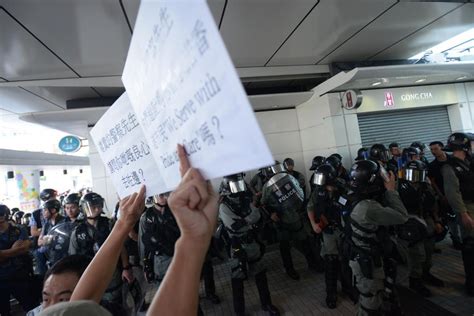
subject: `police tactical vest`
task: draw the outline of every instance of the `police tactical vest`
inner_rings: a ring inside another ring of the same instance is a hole
[[[448,157],[448,164],[451,165],[459,181],[460,190],[463,200],[468,201],[474,201],[474,159],[468,156],[468,162],[452,157]]]
[[[110,232],[110,223],[108,218],[104,217],[99,217],[97,220],[97,227],[94,227],[86,222],[79,224],[75,230],[76,239],[78,247],[77,252],[79,254],[86,255],[92,257],[96,254],[98,250],[106,240]]]
[[[144,232],[142,238],[145,250],[145,256],[147,256],[151,253],[156,253],[165,255],[171,257],[174,255],[174,247],[176,242],[180,236],[180,231],[176,221],[168,206],[166,206],[163,215],[153,207],[149,208],[145,213],[145,223]]]

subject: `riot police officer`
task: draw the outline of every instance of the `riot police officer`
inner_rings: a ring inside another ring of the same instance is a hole
[[[86,216],[86,220],[78,224],[73,230],[70,239],[68,252],[70,255],[77,254],[83,255],[93,258],[107,238],[110,233],[112,224],[109,219],[102,215],[104,206],[104,199],[98,194],[93,192],[89,192],[82,197],[80,201],[80,207]],[[121,264],[116,267],[112,281],[105,293],[103,299],[108,302],[121,303],[122,293],[122,278],[130,282],[134,279],[128,262],[128,256],[123,248],[121,258]]]
[[[310,189],[312,193],[316,185],[314,183],[314,172],[319,166],[324,164],[326,159],[325,157],[321,156],[315,156],[312,160],[312,164],[309,170],[312,171],[313,171],[313,173],[310,178],[309,183]]]
[[[47,260],[44,252],[39,251],[38,244],[37,244],[44,222],[43,214],[43,210],[44,209],[40,208],[32,212],[29,225],[30,225],[30,233],[33,238],[33,255],[35,259],[35,272],[39,277],[39,279],[43,279],[45,272],[46,274],[47,267],[46,262]],[[40,200],[44,202],[51,200],[55,200],[58,195],[57,191],[48,187],[40,192]]]
[[[139,247],[141,259],[143,263],[145,279],[150,283],[155,283],[158,287],[163,279],[174,255],[175,244],[180,236],[180,231],[175,219],[168,205],[168,199],[169,193],[153,196],[153,207],[147,208],[140,218],[139,231]],[[212,263],[207,259],[203,267],[203,275],[207,297],[215,304],[219,303],[220,299],[215,293],[215,285],[213,277]],[[202,313],[201,308],[198,313]]]
[[[258,173],[253,176],[250,182],[250,183],[249,187],[253,194],[254,194],[254,198],[256,202],[257,207],[261,206],[260,205],[260,201],[264,184],[268,181],[268,177],[266,173],[266,169],[264,168],[260,168],[262,169],[259,169]]]
[[[347,182],[349,178],[347,171],[342,164],[342,157],[338,154],[332,154],[326,159],[326,163],[331,165],[336,171],[337,178],[338,178],[343,181],[343,183]]]
[[[292,175],[295,179],[297,179],[303,192],[305,197],[306,197],[306,182],[305,178],[303,174],[293,169],[295,164],[293,159],[291,158],[285,158],[283,162],[283,164],[288,174]]]
[[[28,251],[30,244],[27,234],[25,230],[8,222],[9,208],[5,205],[0,205],[0,315],[10,316],[10,297],[11,295],[19,301],[23,309],[27,311],[35,307],[38,302],[35,299],[36,295],[31,290],[32,271],[31,260],[28,255]]]
[[[372,160],[362,160],[355,163],[352,167],[350,173],[350,185],[355,195],[356,201],[353,201],[353,208],[350,215],[351,241],[353,256],[350,265],[356,280],[356,286],[360,294],[359,299],[358,315],[380,315],[386,293],[389,300],[385,300],[390,307],[396,305],[388,301],[392,299],[393,284],[395,277],[393,269],[393,262],[391,263],[388,254],[391,250],[392,244],[385,226],[403,224],[408,220],[407,212],[396,190],[395,178],[392,172],[386,182],[381,175],[381,166]]]
[[[356,159],[355,157],[355,161],[362,160],[367,160],[369,155],[368,152],[369,152],[368,148],[364,147],[362,147],[358,149]]]
[[[48,231],[46,236],[49,242],[46,253],[48,260],[48,266],[51,267],[55,263],[68,255],[70,239],[71,234],[77,225],[81,222],[78,218],[80,214],[80,197],[78,193],[71,193],[63,199],[63,208],[67,216],[67,217],[63,222],[58,224]]]
[[[462,254],[466,278],[465,283],[467,293],[472,296],[474,295],[474,160],[472,154],[471,142],[474,140],[469,135],[462,133],[454,133],[448,137],[447,145],[445,149],[454,153],[448,157],[447,163],[442,166],[441,171],[443,178],[445,194],[450,206],[458,215],[461,219],[461,234],[463,239]]]
[[[432,285],[439,286],[445,285],[442,281],[431,274],[430,270],[432,266],[432,256],[434,249],[435,240],[434,239],[435,231],[443,230],[438,218],[438,212],[436,196],[434,191],[427,181],[427,169],[425,163],[415,160],[408,163],[405,169],[405,178],[399,180],[399,187],[398,191],[402,201],[407,209],[409,218],[407,222],[397,227],[398,236],[402,241],[403,245],[407,248],[407,259],[410,272],[409,281],[409,287],[425,297],[431,296],[431,291],[423,285],[424,280]]]
[[[315,175],[315,180],[316,188],[311,195],[307,208],[308,216],[311,222],[313,229],[316,234],[322,234],[323,243],[321,253],[324,259],[325,264],[326,302],[328,308],[332,309],[336,308],[337,296],[337,281],[341,268],[341,261],[343,233],[339,200],[341,193],[336,185],[337,177],[337,171],[331,164],[325,164],[316,168]],[[345,282],[345,278],[341,278],[342,285],[345,292],[351,293],[350,285]]]
[[[303,208],[304,195],[298,182],[294,177],[285,172],[283,165],[277,163],[269,168],[269,172],[274,174],[263,187],[262,204],[266,211],[271,214],[271,218],[277,230],[280,243],[280,252],[286,272],[292,279],[299,280],[299,275],[294,268],[291,253],[290,242],[294,241],[297,247],[305,256],[310,269],[318,270],[314,253],[309,239],[309,235],[300,216],[299,211]]]
[[[425,151],[426,145],[423,143],[419,141],[414,141],[410,146],[410,147],[414,147],[418,149],[419,149],[420,153],[419,158],[423,163],[428,164],[429,164],[429,162],[425,156]]]
[[[257,224],[261,219],[260,211],[252,204],[252,193],[248,188],[244,180],[244,173],[224,177],[220,191],[221,197],[219,207],[219,215],[227,231],[231,241],[231,247],[230,251],[231,257],[230,263],[231,267],[233,300],[234,310],[237,315],[245,315],[244,280],[246,280],[250,274],[254,276],[261,302],[262,309],[272,315],[280,315],[279,311],[272,303],[266,275],[266,270],[261,260],[264,254],[262,245],[257,242],[257,234],[253,229],[253,225]]]
[[[43,217],[45,221],[38,240],[38,245],[39,247],[38,252],[46,254],[47,260],[47,266],[50,267],[56,262],[50,261],[54,258],[48,258],[47,252],[50,247],[50,245],[53,240],[51,235],[48,235],[53,228],[57,225],[64,223],[67,220],[60,214],[61,204],[58,200],[55,199],[44,202],[43,207]]]

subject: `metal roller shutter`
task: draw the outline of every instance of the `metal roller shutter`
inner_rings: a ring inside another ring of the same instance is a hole
[[[410,110],[388,111],[358,115],[358,122],[363,146],[368,147],[376,143],[381,143],[388,147],[391,142],[398,142],[403,149],[408,146],[414,141],[420,141],[428,145],[430,142],[439,140],[445,143],[448,137],[451,133],[451,128],[446,105],[445,106],[433,107]],[[428,149],[426,153],[427,158],[431,161],[432,157]]]

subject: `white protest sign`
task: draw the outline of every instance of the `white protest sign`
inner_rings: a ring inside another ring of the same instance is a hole
[[[178,0],[164,1],[142,0],[122,79],[138,119],[152,150],[165,186],[161,192],[170,190],[176,187],[180,179],[176,149],[176,144],[183,144],[187,151],[192,165],[200,170],[205,178],[209,179],[270,165],[274,162],[241,83],[235,70],[205,0],[182,1]]]
[[[164,186],[163,180],[159,175],[151,150],[140,127],[126,92],[107,110],[107,111],[95,125],[90,133],[93,140],[97,147],[100,156],[120,198],[122,198],[138,191],[138,190],[143,183],[147,186],[147,192],[152,194]]]

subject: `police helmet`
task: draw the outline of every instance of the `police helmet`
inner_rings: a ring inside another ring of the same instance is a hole
[[[334,153],[332,154],[328,157],[334,156],[338,158],[338,159],[342,161],[342,156],[341,155],[337,153]]]
[[[80,207],[89,217],[94,215],[92,211],[93,206],[94,207],[98,207],[102,209],[103,209],[104,205],[104,200],[101,195],[98,194],[94,192],[90,192],[88,193],[87,193],[81,198],[80,203]]]
[[[56,190],[52,189],[45,189],[40,192],[40,199],[43,201],[47,201],[54,198],[58,195],[58,192]]]
[[[25,213],[21,219],[21,224],[27,226],[31,225],[30,224],[30,221],[32,214],[30,213]]]
[[[368,149],[365,147],[361,147],[363,148],[359,148],[357,152],[357,157],[355,159],[356,161],[360,160],[364,160],[368,159]]]
[[[81,197],[80,197],[79,193],[70,193],[70,194],[65,197],[67,198],[64,198],[63,203],[64,207],[67,204],[75,204],[79,206],[80,205],[80,201]]]
[[[277,161],[276,160],[275,164],[269,167],[271,171],[272,174],[276,174],[281,173],[286,171],[286,170],[285,166]]]
[[[335,170],[338,170],[342,165],[342,161],[337,156],[331,155],[326,160],[326,164],[328,164],[332,166]]]
[[[7,221],[10,217],[10,209],[8,208],[9,207],[3,204],[0,204],[0,217],[5,217],[5,218]]]
[[[316,170],[317,168],[318,167],[324,164],[326,160],[326,158],[322,156],[315,156],[312,160],[312,164],[309,170]]]
[[[415,156],[419,156],[421,155],[421,151],[418,147],[412,146],[409,147],[404,149],[403,151],[403,155],[404,155],[411,158],[411,157]]]
[[[320,166],[316,169],[314,175],[313,180],[313,184],[321,186],[323,185],[330,184],[334,183],[337,177],[337,173],[336,169],[330,164],[328,163]]]
[[[350,171],[350,186],[353,191],[359,193],[373,193],[377,192],[382,189],[383,185],[383,181],[380,175],[380,168],[379,164],[371,160],[361,160],[354,163]]]
[[[21,211],[16,211],[13,215],[13,221],[17,224],[21,224],[21,220],[25,213],[24,212],[20,210]]]
[[[419,149],[420,150],[420,154],[423,154],[424,152],[425,146],[426,148],[425,144],[419,141],[417,141],[413,142],[410,146],[411,147],[415,147]]]
[[[382,144],[373,144],[369,151],[369,158],[372,160],[385,162],[389,160],[389,154],[387,148]]]
[[[61,202],[59,200],[53,199],[54,200],[49,200],[43,203],[43,209],[48,209],[46,210],[54,209],[58,212],[61,208]]]
[[[405,174],[405,180],[412,182],[426,182],[427,176],[427,167],[425,163],[419,160],[413,160],[408,163],[406,167]]]
[[[222,186],[221,184],[222,190],[221,194],[236,194],[241,192],[245,192],[247,189],[244,177],[244,173],[238,173],[236,174],[230,175],[223,177]]]
[[[447,151],[461,150],[471,154],[472,149],[471,147],[471,143],[474,139],[472,136],[465,133],[454,133],[449,136],[449,137],[447,141],[447,145],[445,148],[446,152]]]

